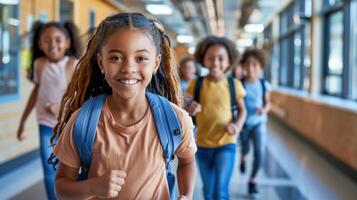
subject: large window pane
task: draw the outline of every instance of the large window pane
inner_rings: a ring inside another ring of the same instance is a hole
[[[18,5],[4,5],[0,4],[0,101],[16,96],[18,93],[18,59],[19,39],[18,28],[19,24],[18,15]]]
[[[60,21],[63,22],[68,21],[72,21],[73,19],[74,14],[73,13],[73,2],[72,2],[68,0],[61,0],[60,3]]]
[[[351,26],[352,31],[351,50],[350,56],[351,55],[352,57],[351,68],[351,79],[350,77],[351,83],[352,98],[356,100],[357,100],[357,18],[356,20],[357,14],[357,1],[353,1],[351,4],[352,8],[352,13],[351,22],[352,28]]]
[[[341,94],[342,90],[342,78],[339,76],[333,76],[331,75],[326,77],[325,88],[326,88],[326,92],[333,95],[337,95]]]
[[[289,51],[288,39],[283,39],[285,40],[282,40],[280,51],[281,55],[280,62],[280,81],[281,85],[285,85],[285,87],[288,83],[288,75],[289,59],[289,55],[288,51]]]
[[[329,54],[328,55],[328,63],[327,61],[328,69],[328,74],[342,75],[343,67],[343,12],[341,11],[331,15],[328,20],[330,22],[329,26],[329,30],[328,47]]]
[[[304,28],[304,56],[303,60],[304,70],[303,74],[304,76],[303,87],[304,89],[308,89],[310,86],[310,79],[309,79],[311,71],[311,57],[310,59],[311,44],[310,31],[311,31],[310,27],[310,23],[307,23]]]
[[[294,42],[294,52],[293,61],[294,71],[293,76],[294,74],[293,80],[293,84],[294,88],[298,88],[300,87],[301,73],[302,68],[301,65],[301,53],[302,49],[301,46],[302,44],[300,31],[295,33]]]

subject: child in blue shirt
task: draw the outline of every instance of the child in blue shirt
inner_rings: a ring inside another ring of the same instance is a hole
[[[263,79],[261,79],[262,72],[265,65],[264,52],[261,50],[255,48],[246,50],[242,56],[241,63],[245,72],[245,76],[242,82],[245,88],[247,94],[244,99],[247,111],[247,117],[242,131],[240,135],[241,149],[240,171],[243,173],[245,172],[246,159],[245,158],[249,151],[249,143],[252,142],[254,151],[253,168],[249,179],[248,188],[248,193],[251,195],[258,193],[255,178],[261,165],[264,154],[266,129],[266,123],[268,118],[267,114],[271,107],[270,98],[270,93],[271,87],[269,83]]]

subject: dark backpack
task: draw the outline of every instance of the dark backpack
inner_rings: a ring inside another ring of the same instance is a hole
[[[228,80],[230,93],[231,107],[232,116],[233,122],[236,122],[238,119],[238,107],[237,103],[236,92],[234,82],[234,77],[230,76],[227,77]],[[200,98],[200,93],[202,86],[202,84],[204,77],[198,77],[198,79],[197,79],[194,91],[194,95],[193,100],[197,102],[199,102]],[[195,116],[194,118],[193,116],[193,120],[196,125],[196,123]]]
[[[149,102],[155,121],[156,127],[163,150],[165,158],[166,172],[166,176],[169,188],[170,195],[170,199],[175,199],[175,176],[172,170],[172,163],[175,157],[175,152],[182,140],[182,130],[175,111],[169,101],[164,97],[148,92],[147,91],[146,96]],[[74,142],[81,161],[81,166],[78,178],[78,180],[83,180],[87,179],[89,166],[91,162],[92,150],[96,134],[96,130],[105,99],[107,95],[102,94],[86,101],[80,109],[79,113],[74,125]]]

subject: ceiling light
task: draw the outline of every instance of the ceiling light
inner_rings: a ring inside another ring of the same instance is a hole
[[[239,47],[249,47],[253,45],[253,41],[251,39],[247,38],[240,38],[242,39],[238,39],[236,42],[236,45]]]
[[[164,4],[149,4],[145,6],[145,9],[149,12],[154,15],[171,15],[173,13],[173,9],[169,6]]]
[[[176,38],[178,42],[183,43],[193,43],[194,39],[191,35],[177,35],[177,36]]]
[[[258,33],[263,32],[264,28],[264,25],[262,24],[246,24],[244,27],[244,31],[249,32],[256,32]]]
[[[11,5],[15,5],[19,3],[19,0],[0,0],[0,4]]]

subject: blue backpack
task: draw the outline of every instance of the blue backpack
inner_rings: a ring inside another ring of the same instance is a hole
[[[166,167],[166,174],[170,195],[170,199],[175,199],[175,176],[172,170],[172,163],[175,157],[175,152],[181,142],[182,137],[180,123],[175,112],[170,103],[166,98],[153,93],[147,92],[146,96],[149,102],[154,118],[157,130],[164,154]],[[96,134],[96,130],[105,99],[107,95],[102,94],[86,101],[80,109],[79,113],[74,125],[74,142],[81,161],[81,168],[77,180],[83,180],[87,179],[89,166],[91,162],[92,150]]]

